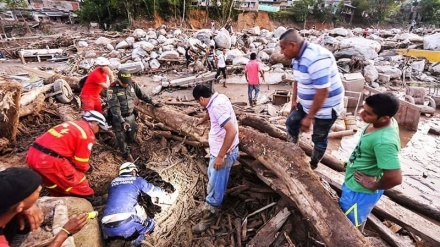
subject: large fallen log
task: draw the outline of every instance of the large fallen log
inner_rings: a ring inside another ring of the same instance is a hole
[[[274,127],[267,121],[263,119],[245,114],[239,114],[239,119],[241,124],[252,127],[270,135],[271,136],[283,140],[287,140],[287,134],[278,129]],[[321,163],[326,165],[338,171],[345,171],[345,169],[342,162],[330,154],[326,153],[321,161]],[[312,146],[303,140],[299,140],[299,146],[303,149],[306,154],[310,156],[312,152],[313,148]]]
[[[33,114],[33,115],[37,115],[40,111],[43,105],[45,100],[45,96],[43,94],[39,94],[30,104],[23,106],[20,107],[19,116],[22,117]]]
[[[3,137],[7,138],[11,143],[15,143],[16,138],[19,119],[20,105],[21,94],[23,89],[21,84],[14,80],[3,80],[0,76],[0,138]]]
[[[181,135],[194,137],[192,138],[206,146],[208,145],[208,138],[209,128],[205,125],[197,126],[197,122],[199,118],[192,117],[184,114],[172,108],[167,106],[157,107],[156,108],[149,105],[140,105],[136,108],[141,112],[148,115],[158,121],[173,129],[176,132]]]
[[[440,226],[417,214],[407,209],[392,201],[385,195],[383,195],[373,210],[374,213],[384,218],[394,222],[423,239],[433,244],[433,246],[440,246]],[[329,182],[331,186],[340,192],[344,179],[343,175],[324,166],[316,168],[322,178]]]
[[[45,93],[53,88],[53,84],[49,84],[41,87],[34,88],[31,90],[27,92],[22,94],[20,101],[20,105],[23,106],[25,106],[29,104],[35,100],[40,94]]]
[[[257,159],[273,172],[287,186],[287,194],[304,217],[306,217],[323,242],[328,246],[369,246],[368,242],[341,211],[337,203],[330,197],[322,186],[318,178],[309,167],[304,152],[293,144],[284,142],[278,139],[248,128],[240,127],[239,131],[240,135],[240,149],[244,151],[251,156]]]
[[[79,84],[78,83],[81,78],[77,77],[73,77],[61,75],[59,74],[55,74],[48,78],[47,78],[44,80],[45,84],[49,84],[53,83],[58,79],[64,79],[69,85],[73,92],[80,92]]]

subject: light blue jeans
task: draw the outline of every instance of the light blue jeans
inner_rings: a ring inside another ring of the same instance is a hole
[[[206,202],[210,205],[216,207],[220,206],[224,197],[225,192],[227,188],[228,181],[231,168],[237,159],[238,157],[238,147],[236,147],[225,157],[223,167],[219,170],[214,169],[213,164],[214,166],[214,161],[216,157],[211,155],[210,158],[208,170],[208,177],[209,181],[208,181]]]

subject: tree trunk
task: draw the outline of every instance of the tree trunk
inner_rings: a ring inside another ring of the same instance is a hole
[[[309,219],[310,223],[325,244],[330,247],[345,246],[369,246],[368,242],[346,217],[342,212],[337,203],[330,197],[322,186],[318,178],[309,167],[308,163],[305,159],[306,155],[301,149],[292,144],[286,143],[280,140],[258,132],[249,128],[239,127],[240,139],[240,149],[257,159],[277,175],[280,180],[286,185],[290,197],[303,216]]]
[[[243,114],[238,114],[241,125],[245,125],[250,126],[263,132],[268,134],[273,137],[278,138],[285,141],[287,140],[287,134],[274,127],[267,121],[261,118],[247,115]],[[333,156],[326,153],[321,161],[321,163],[335,170],[340,171],[345,171],[343,163]],[[301,140],[299,142],[299,146],[303,149],[306,154],[310,156],[314,147]]]
[[[17,131],[19,120],[20,102],[22,90],[23,90],[22,85],[14,80],[4,80],[0,79],[0,103],[1,107],[0,112],[0,138],[5,137],[13,144],[15,143]]]

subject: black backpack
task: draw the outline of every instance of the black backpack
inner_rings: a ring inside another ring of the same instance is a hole
[[[84,86],[86,81],[88,77],[89,76],[84,76],[86,77],[81,78],[78,83],[80,91],[81,91]]]

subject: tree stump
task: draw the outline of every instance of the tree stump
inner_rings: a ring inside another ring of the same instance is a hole
[[[21,95],[23,89],[21,84],[14,80],[4,79],[0,78],[0,129],[2,130],[0,133],[0,138],[4,137],[11,141],[11,143],[14,143],[16,139],[18,124],[19,120],[20,102]]]

